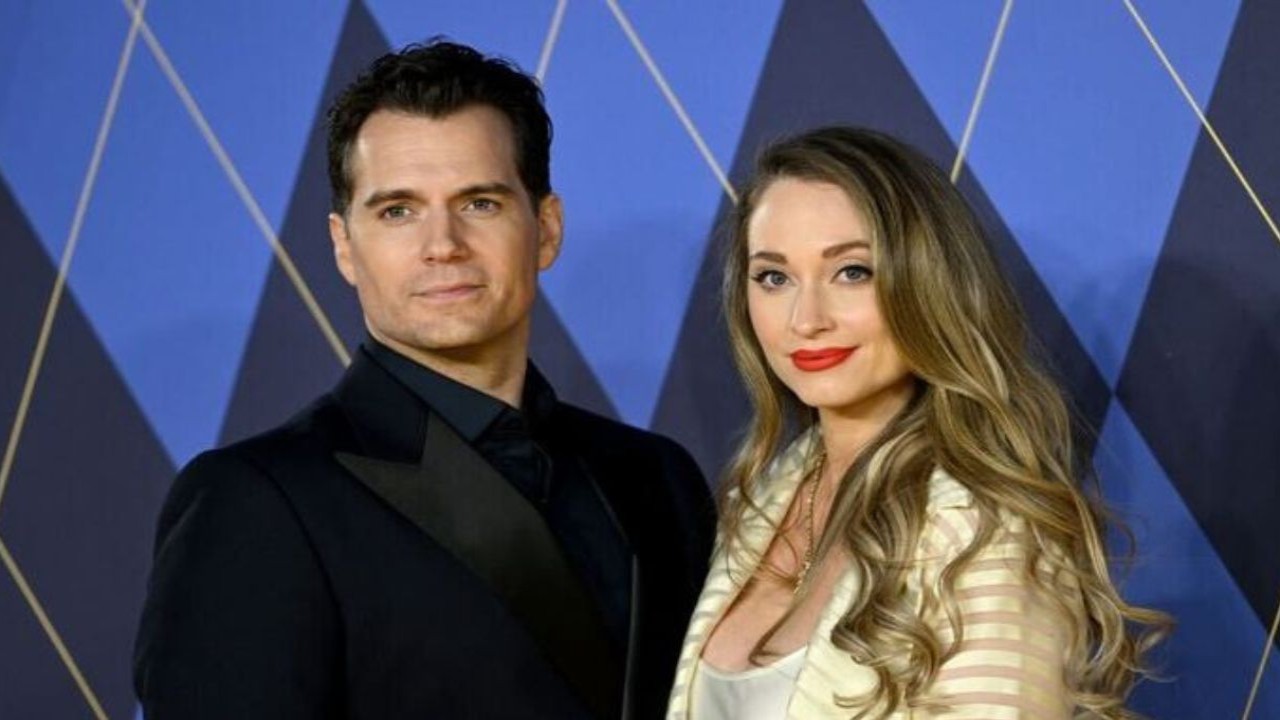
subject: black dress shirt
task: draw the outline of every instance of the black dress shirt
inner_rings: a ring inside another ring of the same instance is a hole
[[[416,363],[369,337],[361,350],[403,384],[466,441],[540,511],[577,574],[594,597],[619,655],[620,665],[624,667],[630,618],[631,551],[572,440],[553,431],[558,401],[553,390],[531,362],[527,369],[520,409]]]

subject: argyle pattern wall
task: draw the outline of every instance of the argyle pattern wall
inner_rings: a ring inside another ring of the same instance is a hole
[[[1142,684],[1133,706],[1157,718],[1229,718],[1280,718],[1280,660],[1269,636],[1280,596],[1280,303],[1280,71],[1280,5],[1264,0],[1017,2],[1010,0],[291,0],[184,3],[167,0],[8,0],[0,5],[0,423],[0,718],[134,718],[129,659],[159,504],[176,469],[199,451],[275,425],[334,382],[363,331],[353,294],[333,269],[325,224],[323,108],[360,67],[386,50],[439,33],[509,57],[542,78],[556,129],[552,179],[567,208],[564,255],[543,277],[532,352],[563,398],[680,439],[713,477],[746,413],[717,314],[718,227],[760,144],[787,132],[833,121],[876,127],[907,139],[949,169],[984,221],[1045,348],[1095,434],[1095,457],[1109,501],[1134,530],[1140,554],[1121,576],[1128,598],[1174,612],[1181,626],[1159,655],[1168,682]]]

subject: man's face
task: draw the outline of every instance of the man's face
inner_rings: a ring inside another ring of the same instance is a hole
[[[455,361],[482,362],[526,352],[530,312],[536,293],[536,273],[550,266],[558,253],[562,228],[560,201],[549,195],[535,208],[518,174],[512,128],[503,114],[487,106],[471,106],[439,118],[378,110],[362,124],[351,152],[352,195],[346,217],[331,213],[329,223],[338,270],[356,289],[368,329],[377,340],[414,359],[448,358]]]

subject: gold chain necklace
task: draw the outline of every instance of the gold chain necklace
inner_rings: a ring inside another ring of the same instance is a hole
[[[806,520],[806,529],[807,543],[803,561],[794,583],[793,596],[799,593],[805,582],[815,560],[815,509],[817,492],[825,466],[826,454],[824,450],[819,457],[815,470],[811,473],[808,479],[810,486],[807,497],[808,506]]]

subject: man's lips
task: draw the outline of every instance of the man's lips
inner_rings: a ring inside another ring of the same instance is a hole
[[[460,299],[468,297],[482,288],[482,285],[470,283],[454,283],[456,284],[443,285],[426,288],[414,292],[413,296],[432,301],[446,301]]]
[[[790,354],[793,364],[799,369],[806,372],[818,372],[839,365],[851,356],[858,347],[846,347],[824,348],[813,350],[798,350]]]

